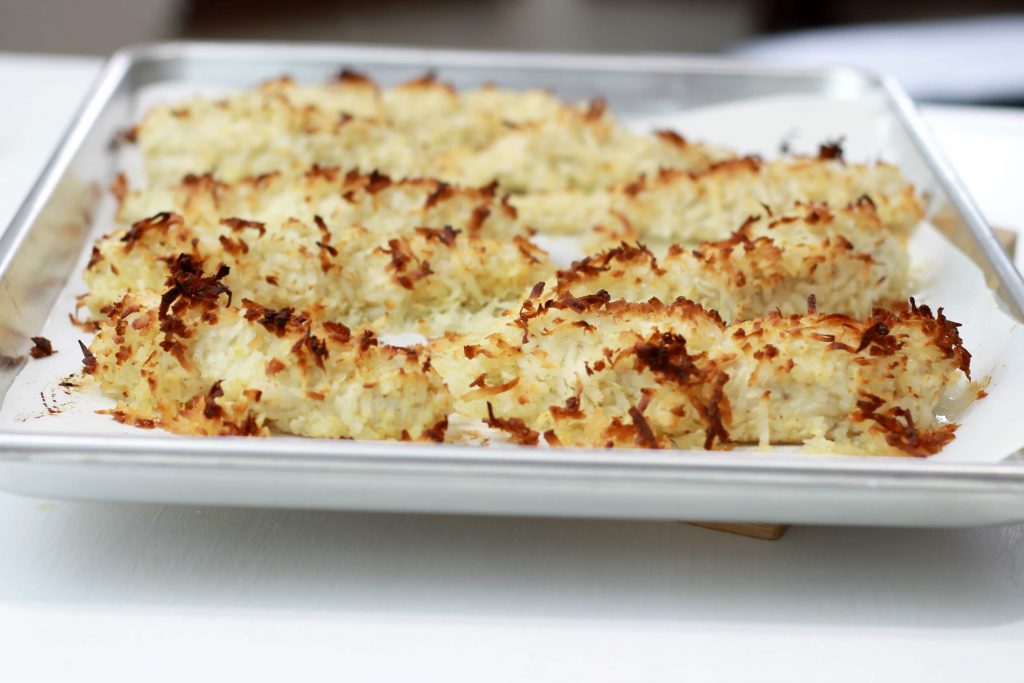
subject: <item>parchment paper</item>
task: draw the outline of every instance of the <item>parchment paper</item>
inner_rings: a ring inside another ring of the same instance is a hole
[[[948,318],[962,323],[961,333],[972,356],[972,375],[976,382],[990,378],[986,389],[988,396],[953,415],[960,424],[956,439],[930,461],[992,463],[1011,456],[1024,445],[1024,329],[999,307],[980,270],[929,223],[922,223],[909,241],[916,301],[944,309]],[[690,138],[710,141],[767,157],[776,156],[782,140],[793,150],[813,153],[822,140],[844,137],[849,161],[887,160],[900,164],[900,151],[889,144],[889,132],[878,124],[877,102],[842,102],[816,97],[783,95],[628,122],[642,131],[669,126],[678,129]],[[114,404],[93,390],[61,386],[82,369],[78,339],[88,344],[89,336],[71,324],[67,315],[75,309],[75,296],[86,290],[81,276],[94,238],[113,229],[114,199],[106,195],[97,211],[91,235],[42,333],[59,352],[52,357],[28,361],[0,406],[0,429],[19,432],[105,435],[126,434],[171,439],[168,433],[125,426],[95,412]],[[168,101],[195,94],[213,95],[215,90],[166,84],[141,93],[136,104],[136,116],[157,101]],[[544,243],[557,261],[566,262],[580,255],[571,243],[559,240]],[[141,181],[138,160],[129,149],[119,162],[135,185]],[[906,174],[921,185],[922,174],[913,165],[899,164]],[[774,449],[789,454],[795,449]]]

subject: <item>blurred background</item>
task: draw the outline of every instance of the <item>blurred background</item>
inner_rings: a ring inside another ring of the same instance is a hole
[[[932,101],[1024,105],[1024,1],[978,0],[968,3],[939,0],[879,1],[663,0],[0,0],[0,51],[104,55],[128,44],[169,39],[241,39],[355,42],[498,49],[591,52],[681,52],[727,54],[746,58],[795,64],[845,63],[896,74],[915,98]]]

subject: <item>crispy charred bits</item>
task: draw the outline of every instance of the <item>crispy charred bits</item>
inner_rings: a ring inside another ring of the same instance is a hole
[[[245,418],[240,423],[224,421],[224,435],[235,436],[263,436],[264,430],[260,425],[256,416],[251,412],[246,414]]]
[[[115,410],[106,410],[96,411],[100,414],[109,414],[116,422],[133,426],[144,429],[154,429],[157,425],[157,421],[153,419],[145,418],[129,415],[125,411],[113,409]]]
[[[637,445],[643,448],[653,449],[658,448],[658,443],[654,434],[646,420],[644,419],[642,411],[637,407],[631,407],[628,412],[636,432],[636,437]]]
[[[256,416],[249,411],[240,423],[229,419],[223,407],[217,404],[217,399],[223,397],[222,380],[217,380],[202,398],[203,406],[201,415],[208,420],[213,420],[219,422],[219,434],[229,436],[262,436],[264,432]],[[196,399],[192,399],[191,403],[185,408],[186,411],[196,405]],[[256,402],[258,402],[260,392],[256,391]]]
[[[223,247],[226,253],[237,256],[247,254],[249,251],[249,245],[244,239],[240,238],[234,240],[224,235],[219,235],[218,240]]]
[[[863,399],[857,402],[858,411],[853,418],[862,421],[871,420],[883,431],[885,440],[889,445],[915,457],[924,457],[937,453],[947,444],[955,438],[956,425],[948,424],[932,429],[920,429],[916,427],[911,413],[902,407],[895,406],[880,412],[885,402],[880,397],[869,394],[863,394]]]
[[[630,407],[627,412],[630,422],[628,424],[618,417],[612,419],[604,433],[606,437],[613,439],[604,445],[609,448],[615,446],[615,440],[622,441],[632,439],[638,447],[648,449],[657,449],[661,447],[657,437],[644,416],[644,412],[647,408],[651,400],[653,391],[644,389],[643,396],[638,405]]]
[[[959,334],[960,323],[953,322],[945,318],[942,307],[934,315],[928,306],[916,304],[915,300],[910,298],[910,311],[894,313],[884,309],[875,309],[856,348],[835,342],[830,335],[817,335],[821,341],[829,341],[831,349],[859,353],[867,349],[872,356],[884,356],[891,355],[902,348],[902,343],[895,337],[891,335],[891,329],[901,321],[912,317],[917,319],[934,344],[942,351],[945,357],[954,360],[958,368],[970,379],[970,363],[971,355],[963,346],[963,342]],[[855,323],[854,319],[843,315],[833,314],[826,317],[840,322]]]
[[[633,350],[638,368],[646,368],[679,384],[686,384],[696,375],[700,372],[692,356],[687,353],[685,338],[680,335],[671,333],[656,333],[651,339],[635,346]]]
[[[415,283],[433,274],[429,261],[419,259],[413,252],[406,238],[393,238],[388,240],[388,248],[378,248],[379,252],[390,255],[391,261],[387,268],[392,271],[396,282],[406,289],[412,290]],[[415,264],[415,268],[411,267]]]
[[[84,372],[88,374],[94,373],[97,365],[97,359],[85,344],[81,340],[77,340],[83,355],[83,362]]]
[[[890,336],[890,330],[884,321],[878,321],[871,325],[863,334],[860,342],[855,352],[859,353],[873,344],[877,344],[875,348],[891,353],[899,348],[899,342]]]
[[[544,255],[544,252],[522,235],[516,235],[512,237],[512,241],[516,246],[519,251],[530,263],[537,264],[541,263],[541,259]]]
[[[729,375],[720,371],[714,375],[710,385],[711,389],[709,397],[706,401],[696,403],[696,407],[706,424],[704,448],[709,450],[713,448],[716,438],[721,444],[729,441],[729,434],[725,426],[730,419],[729,399],[725,394],[725,386],[729,379]]]
[[[592,307],[599,308],[610,301],[610,295],[604,290],[592,295],[578,298],[567,292],[563,292],[557,299],[550,299],[545,302],[535,303],[533,292],[537,292],[538,297],[543,290],[543,283],[538,283],[533,289],[530,297],[522,303],[518,317],[511,323],[523,330],[522,343],[526,344],[529,340],[529,324],[532,319],[540,316],[552,308],[568,308],[577,312],[582,312]]]
[[[86,266],[86,271],[91,269],[103,260],[102,254],[97,246],[93,246],[91,251],[89,260]]]
[[[558,298],[548,301],[544,308],[548,309],[568,309],[577,313],[581,313],[591,310],[598,309],[610,303],[611,297],[607,291],[602,289],[596,293],[577,297],[568,292],[560,294]]]
[[[490,209],[486,205],[481,205],[474,209],[466,225],[467,229],[472,232],[476,232],[480,229],[491,213]],[[502,206],[503,208],[515,210],[506,202]]]
[[[377,171],[378,170],[373,170],[367,179],[365,187],[366,191],[370,194],[375,194],[385,189],[394,183],[392,179],[388,176]]]
[[[39,336],[31,337],[33,345],[28,354],[34,359],[39,359],[53,355],[56,351],[53,349],[52,344],[47,338]]]
[[[161,320],[166,318],[171,307],[180,299],[186,306],[197,306],[209,311],[217,307],[217,298],[226,293],[228,307],[231,303],[231,290],[220,281],[229,274],[230,268],[222,263],[213,275],[205,276],[201,267],[191,255],[182,253],[170,264],[170,274],[165,284],[171,288],[162,295],[159,314]]]
[[[180,225],[183,223],[182,217],[178,214],[170,212],[161,212],[149,217],[135,222],[120,240],[125,243],[125,250],[130,251],[136,242],[140,240],[147,232],[157,230],[165,232],[173,226]]]
[[[636,357],[637,369],[646,369],[682,387],[705,424],[705,449],[711,449],[716,439],[720,442],[728,442],[729,436],[725,425],[729,417],[729,403],[724,391],[729,375],[712,367],[706,368],[700,366],[701,356],[692,356],[687,352],[685,339],[682,335],[669,333],[656,333],[646,341],[635,346],[632,350]],[[633,416],[631,410],[630,414],[638,431],[637,417]],[[650,447],[641,442],[638,436],[638,446]],[[642,405],[646,407],[648,395]]]
[[[449,225],[447,225],[442,228],[436,228],[420,227],[416,228],[416,232],[424,236],[429,240],[435,240],[449,247],[454,246],[456,236],[463,231],[454,229]]]
[[[655,135],[661,139],[671,143],[679,147],[684,147],[688,145],[687,140],[677,132],[669,129],[663,129],[655,131]]]
[[[838,139],[827,141],[820,145],[819,150],[818,159],[843,161],[843,148],[844,138],[838,138]]]
[[[377,87],[376,83],[370,78],[361,72],[345,67],[336,76],[336,80],[341,83],[363,85],[375,88]]]
[[[218,307],[217,301],[221,294],[227,294],[229,307],[231,302],[231,290],[220,281],[229,273],[229,268],[222,264],[213,276],[204,276],[202,269],[190,254],[180,254],[170,265],[170,275],[165,283],[170,287],[161,297],[158,315],[160,322],[160,329],[164,334],[164,338],[160,343],[160,347],[173,355],[184,368],[192,367],[184,354],[184,347],[174,337],[189,337],[190,332],[180,316],[186,308],[196,307],[203,311],[204,318],[211,321],[216,319],[212,311]]]
[[[204,398],[204,404],[203,415],[208,419],[218,419],[223,417],[224,413],[223,408],[216,404],[216,399],[222,397],[224,393],[221,385],[223,381],[219,380],[213,384]]]
[[[264,307],[248,299],[243,299],[242,304],[245,310],[244,319],[251,321],[256,321],[269,331],[280,337],[286,334],[289,328],[304,329],[308,322],[306,318],[300,315],[295,315],[294,308],[288,307],[276,310]]]
[[[221,219],[220,224],[225,226],[237,232],[246,229],[256,229],[261,237],[266,233],[266,227],[264,223],[235,217]]]
[[[305,336],[299,339],[292,347],[291,351],[295,354],[300,354],[305,351],[309,353],[313,358],[316,365],[322,370],[324,369],[324,360],[328,357],[329,353],[327,348],[326,341],[315,336],[307,328]]]
[[[584,417],[583,413],[580,409],[580,401],[579,397],[574,395],[567,399],[564,407],[558,406],[550,406],[549,411],[556,420],[563,419],[580,419]]]
[[[429,209],[435,206],[440,202],[455,194],[449,184],[444,182],[439,182],[436,189],[428,196],[423,207]]]
[[[484,422],[490,427],[507,433],[511,442],[521,445],[536,446],[539,441],[539,433],[529,428],[521,418],[511,418],[505,419],[496,417],[491,403],[487,401],[487,409],[488,417]]]
[[[372,330],[364,330],[359,339],[359,347],[361,351],[365,351],[372,346],[379,346],[379,341]]]
[[[958,366],[970,380],[970,363],[971,355],[964,347],[959,332],[960,323],[952,322],[944,317],[943,308],[939,308],[934,316],[927,305],[917,305],[914,298],[910,298],[911,311],[925,320],[925,326],[935,343],[944,353],[946,357],[955,360]]]
[[[644,260],[649,262],[651,271],[655,275],[660,275],[665,272],[659,266],[656,258],[647,246],[637,243],[633,245],[623,242],[619,246],[573,262],[569,268],[557,271],[556,276],[558,291],[563,291],[574,283],[583,279],[596,276],[611,269],[615,263],[626,263],[636,260]]]
[[[351,330],[345,325],[341,323],[330,321],[326,321],[321,324],[332,339],[343,344],[347,343],[351,340],[352,336]]]
[[[448,418],[446,417],[434,424],[434,425],[423,432],[423,437],[437,443],[443,443],[449,425],[448,422]]]

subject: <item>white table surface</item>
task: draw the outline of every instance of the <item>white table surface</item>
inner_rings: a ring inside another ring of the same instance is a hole
[[[1024,525],[970,530],[907,530],[797,527],[773,544],[676,524],[274,511],[40,501],[0,494],[0,681],[398,680],[403,681],[801,681],[1024,681]],[[100,64],[92,59],[0,56],[0,224],[5,226],[64,129]],[[991,221],[1024,230],[1024,112],[930,107],[926,116]]]

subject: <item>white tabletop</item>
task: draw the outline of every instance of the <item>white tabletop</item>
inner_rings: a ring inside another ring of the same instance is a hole
[[[971,530],[906,530],[797,527],[778,542],[763,542],[676,524],[216,509],[39,501],[0,494],[0,681],[382,680],[421,681],[649,681],[672,680],[983,681],[1024,679],[1024,525]],[[99,66],[94,60],[0,56],[0,225],[5,225],[45,161]],[[991,221],[1024,230],[1024,113],[932,107],[926,116]]]

